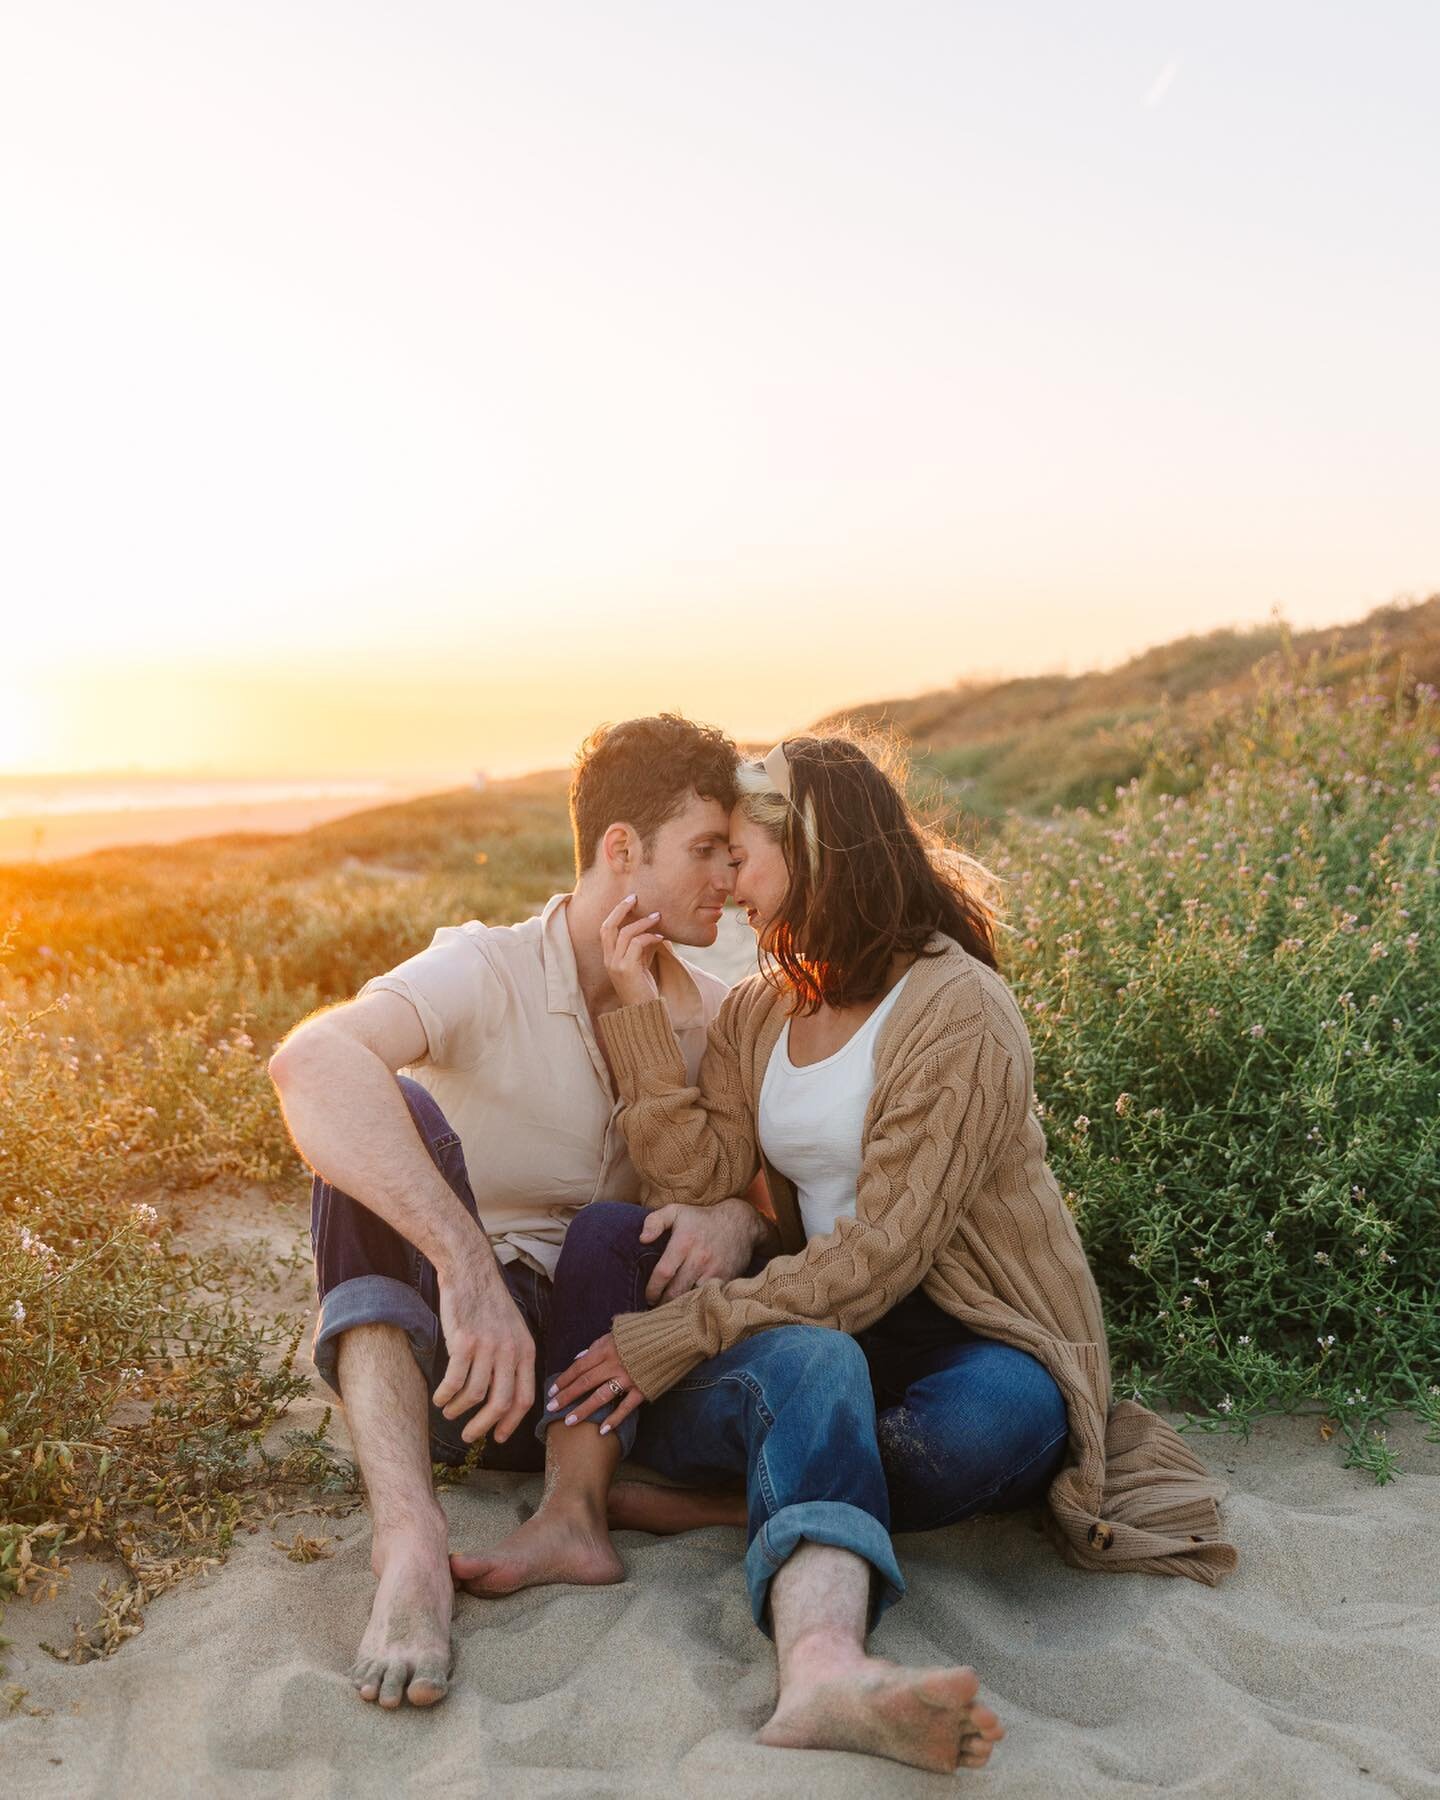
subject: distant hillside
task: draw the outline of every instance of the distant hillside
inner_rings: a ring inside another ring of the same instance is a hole
[[[958,684],[948,689],[847,709],[844,720],[893,731],[906,741],[916,764],[941,776],[964,811],[992,819],[1011,807],[1031,812],[1094,803],[1139,773],[1144,764],[1143,727],[1164,717],[1199,730],[1219,705],[1254,689],[1265,675],[1288,666],[1321,684],[1344,684],[1374,668],[1383,680],[1395,679],[1404,668],[1409,678],[1440,685],[1440,594],[1413,605],[1380,607],[1352,625],[1294,633],[1281,624],[1188,637],[1146,651],[1111,671]],[[843,715],[830,715],[816,729],[839,724]]]

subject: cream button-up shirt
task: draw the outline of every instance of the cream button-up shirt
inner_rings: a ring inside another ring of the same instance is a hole
[[[429,947],[367,983],[359,992],[392,991],[412,1003],[426,1031],[427,1055],[405,1072],[430,1091],[459,1137],[481,1220],[501,1263],[518,1259],[552,1276],[568,1222],[591,1199],[637,1201],[640,1184],[617,1119],[621,1108],[582,995],[566,913],[570,895],[554,895],[539,916],[510,927],[488,927],[477,920],[437,929]],[[656,977],[694,1084],[710,1026],[728,990],[724,981],[685,962],[666,943],[655,960]]]

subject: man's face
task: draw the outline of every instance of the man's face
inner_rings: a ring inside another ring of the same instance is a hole
[[[728,844],[729,813],[721,803],[692,792],[683,809],[656,830],[648,855],[633,874],[632,887],[637,897],[632,918],[659,911],[658,929],[670,942],[704,947],[715,942],[722,910],[734,883]]]

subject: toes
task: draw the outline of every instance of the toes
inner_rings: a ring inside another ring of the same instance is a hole
[[[407,1699],[414,1705],[423,1707],[433,1705],[445,1697],[448,1690],[448,1673],[443,1669],[434,1666],[418,1668],[406,1691]]]
[[[463,1590],[477,1596],[490,1597],[505,1590],[504,1584],[500,1581],[498,1570],[492,1565],[482,1564],[476,1570],[474,1574],[458,1583]]]
[[[364,1700],[371,1702],[375,1701],[380,1691],[382,1665],[369,1658],[362,1658],[356,1662],[351,1671],[350,1678]]]
[[[973,1701],[979,1690],[980,1679],[975,1669],[967,1665],[946,1672],[951,1693],[966,1703]]]
[[[410,1671],[408,1664],[403,1661],[392,1661],[386,1665],[383,1680],[379,1688],[378,1701],[383,1709],[392,1710],[399,1707],[404,1697]]]
[[[450,1557],[451,1576],[454,1583],[472,1593],[483,1592],[482,1583],[493,1571],[493,1560],[488,1557],[455,1554]]]
[[[988,1708],[976,1707],[972,1715],[979,1730],[962,1735],[959,1748],[959,1767],[983,1767],[988,1761],[996,1744],[1006,1735],[998,1719]]]

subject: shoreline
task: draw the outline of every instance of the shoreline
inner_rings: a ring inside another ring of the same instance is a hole
[[[49,813],[0,818],[0,864],[34,863],[47,865],[106,849],[151,847],[238,833],[280,836],[296,833],[346,816],[405,801],[434,790],[418,789],[381,796],[335,795],[251,803],[227,803],[75,813]]]

